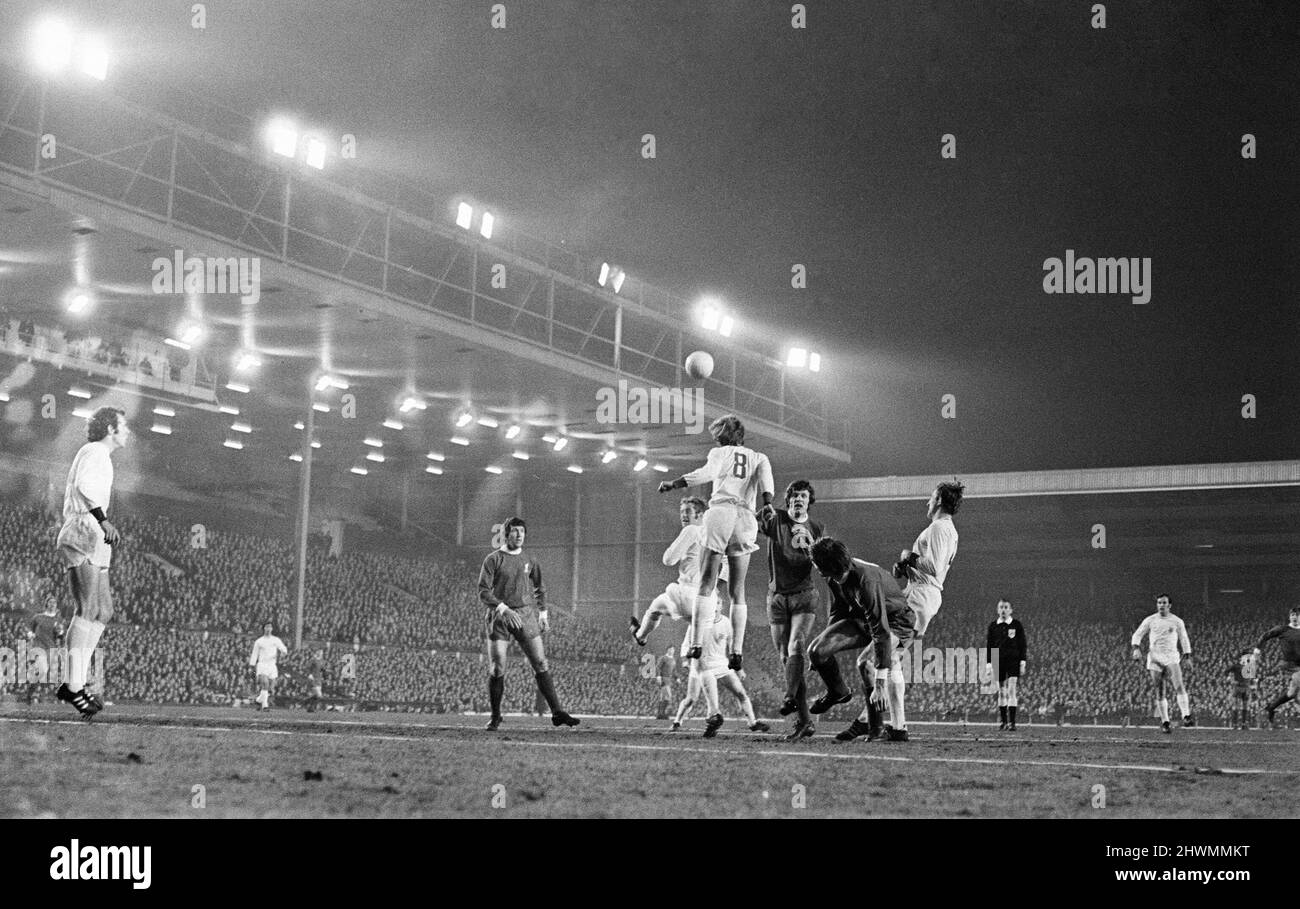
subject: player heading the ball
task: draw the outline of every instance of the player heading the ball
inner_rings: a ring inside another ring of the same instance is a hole
[[[659,493],[710,482],[712,492],[703,521],[705,553],[699,586],[694,597],[688,599],[693,612],[691,658],[699,658],[705,634],[712,624],[717,608],[714,593],[724,555],[729,565],[733,640],[729,669],[741,670],[747,614],[744,584],[750,556],[757,548],[758,519],[769,520],[774,511],[771,504],[774,490],[771,466],[766,455],[745,446],[745,427],[738,417],[728,414],[710,423],[709,430],[717,446],[709,454],[705,465],[674,480],[659,483]],[[755,515],[756,500],[760,494],[762,498],[762,511]]]

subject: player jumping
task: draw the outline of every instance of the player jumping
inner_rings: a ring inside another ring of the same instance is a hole
[[[58,699],[73,705],[84,718],[90,719],[104,707],[102,700],[85,689],[93,654],[113,612],[109,578],[112,546],[120,542],[120,533],[107,518],[114,474],[111,454],[126,445],[131,436],[124,410],[101,406],[90,418],[87,430],[88,442],[78,450],[68,474],[63,507],[63,521],[56,542],[58,556],[66,568],[76,611],[68,626],[66,641],[68,653],[62,683],[56,693]]]
[[[563,710],[550,673],[541,636],[550,629],[540,568],[522,549],[526,534],[525,521],[513,516],[504,524],[505,544],[486,557],[482,565],[479,581],[479,599],[488,609],[486,617],[488,645],[490,659],[489,690],[491,716],[486,728],[490,731],[498,729],[502,721],[501,706],[504,692],[506,655],[510,638],[514,638],[532,666],[537,686],[551,710],[552,723],[556,726],[576,726],[581,722]],[[530,586],[535,604],[527,604],[525,597]]]
[[[835,705],[851,701],[852,693],[842,678],[835,654],[846,649],[862,649],[856,664],[865,686],[867,706],[848,728],[836,736],[837,741],[850,741],[865,734],[869,741],[885,736],[888,741],[908,741],[904,705],[905,681],[901,666],[901,654],[914,637],[914,614],[894,578],[880,566],[850,556],[843,542],[827,536],[814,542],[810,558],[826,581],[831,595],[829,626],[813,641],[808,655],[812,664],[822,677],[827,689],[810,707],[810,713],[821,714]],[[893,725],[885,725],[881,710],[888,700]],[[796,730],[792,737],[812,736],[811,725]]]
[[[1276,638],[1280,640],[1283,671],[1291,674],[1287,688],[1266,705],[1266,713],[1269,724],[1273,725],[1276,710],[1290,700],[1300,698],[1300,605],[1291,609],[1289,613],[1289,624],[1276,626],[1265,633],[1255,645],[1254,654],[1259,655],[1267,641]]]
[[[908,603],[916,615],[915,627],[918,644],[941,605],[944,581],[957,551],[958,535],[952,519],[962,502],[965,486],[955,480],[937,484],[927,504],[927,515],[932,522],[919,534],[910,550],[903,550],[893,568],[894,577],[904,584]]]
[[[664,592],[654,599],[639,621],[634,614],[630,620],[631,633],[637,644],[644,647],[649,635],[665,616],[675,620],[692,620],[694,613],[695,595],[699,588],[704,539],[703,517],[708,507],[702,498],[686,497],[681,500],[679,514],[681,529],[678,535],[665,551],[662,558],[663,565],[678,567],[678,580],[668,585]],[[717,583],[720,595],[727,584],[728,566],[723,563]]]
[[[727,660],[732,634],[732,624],[721,611],[714,618],[713,626],[705,637],[702,656],[691,660],[686,694],[679,706],[672,725],[673,732],[679,730],[683,720],[695,703],[701,690],[706,692],[706,703],[719,703],[718,688],[723,688],[735,697],[747,721],[750,732],[769,732],[770,726],[756,719],[751,701],[737,672],[728,666]],[[707,716],[704,738],[713,738],[724,721],[720,711]],[[683,641],[683,657],[689,643],[689,638]]]
[[[717,446],[710,452],[705,465],[674,480],[660,482],[659,493],[710,482],[713,491],[703,520],[705,552],[698,591],[687,599],[693,610],[691,658],[699,658],[706,630],[711,628],[717,605],[714,593],[724,555],[729,563],[732,601],[731,617],[734,636],[729,668],[741,671],[747,614],[744,584],[750,556],[757,548],[756,496],[761,494],[763,505],[757,519],[769,520],[772,515],[773,478],[767,456],[744,446],[745,429],[738,417],[728,414],[710,423],[709,430]],[[717,705],[710,703],[711,713]]]
[[[1170,597],[1162,594],[1156,598],[1157,612],[1145,618],[1131,639],[1132,660],[1141,660],[1141,644],[1143,637],[1149,635],[1149,647],[1147,666],[1164,733],[1170,733],[1169,704],[1165,689],[1166,683],[1174,690],[1185,727],[1195,726],[1180,664],[1180,651],[1188,660],[1187,668],[1191,669],[1191,646],[1183,620],[1172,614]]]
[[[815,499],[815,491],[809,481],[800,479],[790,483],[785,492],[785,509],[775,510],[770,517],[760,522],[760,528],[768,540],[768,564],[769,570],[768,613],[771,636],[784,668],[786,682],[785,697],[780,710],[782,716],[796,713],[795,737],[801,737],[800,730],[811,728],[811,718],[807,703],[807,650],[815,623],[818,594],[809,553],[814,542],[825,534],[822,525],[810,519],[809,510]]]

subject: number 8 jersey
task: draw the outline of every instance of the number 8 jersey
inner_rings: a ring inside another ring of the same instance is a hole
[[[708,505],[733,504],[754,511],[756,507],[756,499],[759,492],[773,493],[774,489],[771,467],[766,455],[744,446],[729,445],[713,447],[704,466],[684,475],[688,487],[712,482],[712,494]]]

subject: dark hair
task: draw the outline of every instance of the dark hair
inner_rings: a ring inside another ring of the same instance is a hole
[[[1013,608],[1012,603],[1009,598],[1005,597],[1000,597],[996,604],[999,606],[1004,603]]]
[[[706,511],[708,506],[704,499],[697,496],[689,496],[683,498],[680,504],[689,505],[698,513],[702,513]]]
[[[790,498],[793,493],[806,490],[809,495],[809,507],[815,503],[815,492],[812,485],[808,480],[803,479],[799,479],[790,483],[785,490],[784,499],[787,504]]]
[[[1166,599],[1172,601],[1168,594],[1163,593],[1156,595],[1155,599],[1158,600],[1162,599]]]
[[[526,524],[523,518],[515,516],[507,520],[504,525],[503,530],[504,535],[509,533],[513,527],[520,527],[526,531]]]
[[[110,428],[117,429],[119,425],[119,417],[126,417],[126,412],[119,408],[104,406],[96,410],[89,420],[87,431],[88,442],[101,441],[108,436]]]
[[[962,503],[965,486],[954,477],[954,481],[939,483],[936,488],[940,509],[951,516],[956,513]]]
[[[745,436],[744,424],[734,414],[728,414],[714,420],[709,427],[710,434],[720,445],[743,445]]]
[[[833,579],[838,579],[852,567],[852,561],[844,543],[837,539],[830,537],[822,537],[814,542],[811,549],[811,558],[814,564],[822,575]]]
[[[1289,614],[1295,614],[1300,613],[1300,605],[1295,605],[1289,610]]]

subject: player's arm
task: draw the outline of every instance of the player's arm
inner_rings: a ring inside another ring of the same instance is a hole
[[[1026,667],[1027,661],[1027,636],[1023,625],[1018,625],[1018,633],[1020,657],[1020,671],[1023,673]]]
[[[995,621],[989,625],[986,642],[986,664],[992,666],[992,656],[995,650],[995,641],[997,622]]]
[[[539,630],[545,633],[549,631],[549,620],[541,572],[539,564],[535,561],[531,564],[529,580],[533,588],[534,600],[538,613]]]
[[[710,451],[705,464],[697,469],[684,474],[671,481],[664,481],[659,484],[658,490],[661,494],[676,489],[700,485],[710,481],[717,475],[716,460],[722,453],[722,448],[715,448]]]
[[[673,566],[679,563],[685,556],[692,544],[696,539],[696,525],[689,525],[682,528],[678,535],[665,551],[662,560],[665,566]]]
[[[772,505],[774,490],[774,484],[770,462],[766,456],[761,454],[756,467],[761,505],[757,513],[760,521],[766,519],[770,521],[775,518],[775,510]]]
[[[1281,636],[1289,626],[1287,625],[1279,625],[1264,633],[1263,635],[1254,646],[1254,650],[1257,654],[1262,652],[1264,644],[1270,640]]]
[[[484,560],[481,569],[478,584],[479,596],[481,603],[490,608],[494,608],[502,604],[493,591],[500,560],[497,553],[493,553]]]
[[[251,667],[256,667],[260,647],[257,642],[255,642],[250,656],[248,665]]]
[[[1132,659],[1136,661],[1141,659],[1141,649],[1143,638],[1148,634],[1151,622],[1151,617],[1147,616],[1143,621],[1133,635],[1130,644],[1132,650],[1131,655]]]
[[[1192,669],[1192,649],[1189,637],[1186,630],[1185,622],[1179,617],[1178,626],[1178,643],[1181,650],[1186,661],[1184,668]]]
[[[279,653],[287,656],[289,652],[287,647],[282,640],[277,638],[276,641],[276,648]]]

